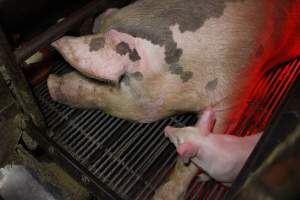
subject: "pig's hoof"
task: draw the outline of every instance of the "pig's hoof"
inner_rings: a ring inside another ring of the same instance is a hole
[[[184,199],[185,191],[186,193],[186,188],[182,188],[181,189],[180,184],[176,183],[178,182],[172,181],[168,181],[170,182],[167,182],[159,188],[156,191],[154,195],[153,200],[182,200]]]
[[[50,74],[47,81],[47,84],[50,95],[51,96],[53,100],[57,100],[59,99],[60,89],[60,78],[57,76],[53,74]]]

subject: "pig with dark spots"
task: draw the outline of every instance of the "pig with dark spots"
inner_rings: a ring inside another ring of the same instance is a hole
[[[228,182],[233,181],[259,137],[255,136],[248,138],[232,138],[218,133],[222,133],[227,124],[227,115],[239,106],[239,102],[251,81],[260,77],[274,66],[282,62],[300,55],[300,4],[298,0],[289,1],[271,0],[141,0],[124,8],[107,12],[100,17],[93,30],[99,30],[95,34],[79,37],[63,37],[52,44],[77,71],[61,76],[51,75],[48,79],[48,86],[52,98],[63,103],[85,108],[98,108],[117,117],[144,122],[151,122],[177,113],[190,112],[200,112],[210,107],[215,113],[216,122],[213,132],[207,136],[202,134],[206,129],[197,127],[177,130],[167,129],[166,134],[177,145],[179,153],[184,157],[193,161],[190,165],[184,166],[181,162],[176,166],[167,183],[155,194],[154,199],[178,199],[183,198],[185,190],[198,169],[195,165],[200,165],[210,175],[217,180]],[[241,148],[240,144],[246,144],[245,152],[240,154],[231,151],[236,148]],[[220,150],[227,155],[222,162],[218,159]],[[198,141],[206,141],[185,145],[193,138]],[[221,163],[228,168],[215,167]],[[104,80],[110,84],[100,84]],[[188,140],[179,135],[187,135]],[[212,151],[200,151],[205,148]]]
[[[93,51],[98,51],[98,50],[103,48],[104,46],[105,41],[104,38],[100,37],[98,38],[93,38],[90,42],[89,47],[90,45],[90,49],[88,50]]]

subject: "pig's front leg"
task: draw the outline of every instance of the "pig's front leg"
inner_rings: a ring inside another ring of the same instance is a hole
[[[191,159],[192,162],[203,169],[209,175],[216,180],[225,183],[230,183],[234,181],[258,141],[262,134],[260,133],[252,136],[240,137],[229,135],[210,133],[212,121],[215,120],[213,111],[208,108],[203,114],[195,127],[175,128],[167,127],[165,130],[166,135],[176,145],[178,154],[185,160]]]
[[[188,187],[193,179],[196,175],[198,171],[199,170],[197,166],[192,163],[188,164],[190,165],[185,165],[179,158],[178,160],[175,167],[172,172],[168,178],[167,182],[162,185],[155,193],[153,200],[183,200]]]

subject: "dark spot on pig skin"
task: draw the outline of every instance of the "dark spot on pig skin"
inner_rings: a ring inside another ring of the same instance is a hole
[[[187,71],[183,72],[180,76],[180,77],[182,81],[182,82],[186,82],[190,80],[192,78],[193,74],[194,73],[190,71]]]
[[[116,52],[121,55],[126,55],[126,54],[131,52],[131,50],[128,44],[129,43],[124,42],[120,42],[116,47]]]
[[[205,89],[209,91],[212,91],[216,89],[218,83],[218,79],[217,78],[215,79],[210,81],[206,84]]]
[[[134,50],[130,52],[129,56],[130,60],[134,62],[140,60],[141,59],[137,51],[135,50],[137,49],[132,49]]]
[[[157,45],[164,46],[165,48],[165,61],[169,64],[178,62],[183,50],[177,47],[177,43],[173,39],[170,27],[171,26],[178,24],[180,32],[190,31],[194,32],[203,26],[206,20],[213,18],[218,18],[222,16],[226,6],[226,2],[240,2],[244,0],[190,0],[186,1],[180,0],[140,0],[120,10],[114,15],[106,19],[106,21],[101,32],[104,32],[110,29],[114,29],[121,32],[130,34],[135,37],[146,39]]]
[[[94,38],[90,41],[89,46],[90,47],[89,49],[90,53],[92,51],[97,51],[102,48],[104,47],[105,43],[105,42],[104,38],[100,37],[96,38]]]
[[[142,81],[143,79],[143,74],[140,72],[137,72],[130,74],[131,77],[138,81]]]
[[[177,63],[170,65],[169,70],[172,74],[178,74],[178,75],[182,74],[183,70],[183,67]]]
[[[186,82],[190,79],[192,78],[193,74],[191,71],[185,71],[183,70],[183,66],[177,63],[170,65],[169,69],[172,74],[174,74],[179,75],[182,81],[182,82]]]
[[[136,49],[131,50],[128,44],[129,43],[124,42],[120,42],[116,47],[116,52],[121,55],[124,55],[129,54],[129,56],[130,60],[134,62],[139,60],[141,59],[137,51],[136,50]]]
[[[173,48],[175,49],[171,49],[169,53],[166,55],[165,60],[168,64],[170,64],[178,62],[183,52],[182,49]],[[177,44],[176,45],[177,47]]]

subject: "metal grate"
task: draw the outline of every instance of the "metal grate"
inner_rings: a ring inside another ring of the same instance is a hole
[[[291,88],[299,76],[300,74],[300,58],[297,58],[289,62],[284,63],[275,68],[252,85],[247,96],[245,96],[243,104],[241,108],[239,108],[239,113],[235,113],[235,120],[237,120],[233,127],[228,127],[225,133],[241,136],[251,135],[263,130],[264,130],[269,123],[273,115],[277,112]],[[187,196],[189,200],[223,199],[228,189],[219,183],[213,181],[200,183],[194,180],[189,189]]]
[[[52,101],[47,89],[46,82],[42,82],[33,89],[39,103],[42,112],[50,129],[48,136],[81,164],[85,168],[120,196],[127,199],[149,199],[162,180],[174,165],[177,157],[175,149],[163,135],[164,128],[169,125],[181,127],[195,123],[197,119],[192,115],[181,115],[153,123],[147,124],[134,123],[116,118],[108,115],[98,110],[77,109]],[[70,71],[70,67],[64,63],[57,63],[53,69],[53,73],[62,74]]]
[[[182,115],[169,118],[164,120],[149,124],[133,123],[110,116],[98,110],[75,109],[58,103],[53,101],[49,95],[45,81],[34,88],[34,92],[38,100],[40,107],[50,129],[48,137],[56,143],[65,151],[78,161],[87,171],[89,171],[121,197],[127,199],[149,199],[153,193],[176,162],[177,155],[175,149],[163,135],[163,129],[168,125],[180,127],[194,124],[197,120],[195,116],[191,115]],[[299,74],[300,64],[299,58],[292,62],[279,67],[255,85],[252,89],[248,100],[242,112],[238,126],[229,133],[235,133],[239,135],[247,135],[253,133],[267,124],[271,116],[279,106],[289,89]],[[228,189],[215,181],[203,182],[198,182],[196,178],[191,185],[186,197],[191,200],[208,199],[223,199]],[[53,69],[53,73],[62,74],[72,70],[66,63],[57,63]],[[254,104],[252,99],[260,99]]]

